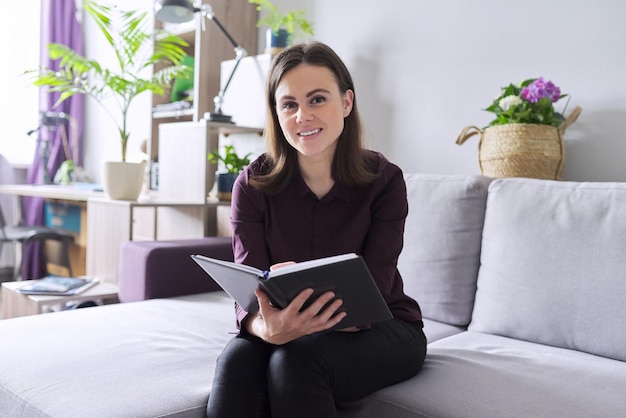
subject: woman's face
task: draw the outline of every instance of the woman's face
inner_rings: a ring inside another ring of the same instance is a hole
[[[351,113],[354,94],[352,90],[348,90],[345,94],[341,93],[332,71],[325,67],[307,64],[300,64],[284,74],[276,89],[276,110],[280,126],[289,144],[299,152],[299,158],[327,159],[332,160],[336,146],[336,142],[344,127],[344,119]]]

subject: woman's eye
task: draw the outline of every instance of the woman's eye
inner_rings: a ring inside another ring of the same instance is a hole
[[[326,98],[322,96],[316,96],[312,98],[311,101],[312,104],[317,104],[322,103],[326,101]]]
[[[294,102],[284,102],[281,106],[282,109],[287,110],[293,109],[297,107],[296,103]]]

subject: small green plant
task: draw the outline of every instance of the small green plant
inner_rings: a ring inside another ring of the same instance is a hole
[[[222,162],[227,173],[232,174],[237,174],[241,172],[250,162],[251,152],[242,157],[238,155],[233,145],[226,145],[224,148],[224,153],[214,152],[209,153],[208,157],[209,161],[216,163]]]
[[[269,0],[250,0],[248,2],[256,5],[258,11],[264,11],[265,15],[257,21],[257,27],[265,25],[269,27],[276,36],[280,29],[285,29],[291,37],[299,28],[302,33],[313,36],[313,24],[306,19],[306,11],[302,10],[295,10],[285,13],[281,13],[276,5]]]

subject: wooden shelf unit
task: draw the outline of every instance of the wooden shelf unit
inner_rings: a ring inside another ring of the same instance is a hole
[[[194,21],[189,23],[178,25],[165,25],[155,18],[155,27],[160,29],[164,28],[180,36],[190,44],[186,52],[194,58],[194,106],[189,109],[154,113],[152,118],[151,135],[148,150],[150,161],[158,161],[159,151],[159,125],[163,123],[184,122],[197,122],[203,119],[205,113],[214,110],[213,98],[218,94],[220,87],[220,72],[221,62],[235,57],[233,47],[219,30],[216,25],[200,13],[196,13]],[[232,37],[247,51],[248,55],[253,55],[257,54],[258,32],[256,25],[258,18],[258,12],[255,5],[250,3],[246,0],[213,0],[205,3],[210,5],[216,17]],[[169,103],[170,99],[169,89],[163,96],[153,95],[152,105]],[[164,68],[156,65],[155,70]],[[201,30],[204,24],[205,30]]]

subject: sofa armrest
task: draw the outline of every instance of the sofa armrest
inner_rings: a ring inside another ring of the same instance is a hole
[[[205,237],[207,238],[163,241],[128,241],[122,244],[120,251],[119,276],[119,301],[128,302],[157,298],[171,297],[220,290],[219,286],[189,257],[194,254],[200,254],[219,259],[233,261],[232,242],[231,237]]]

